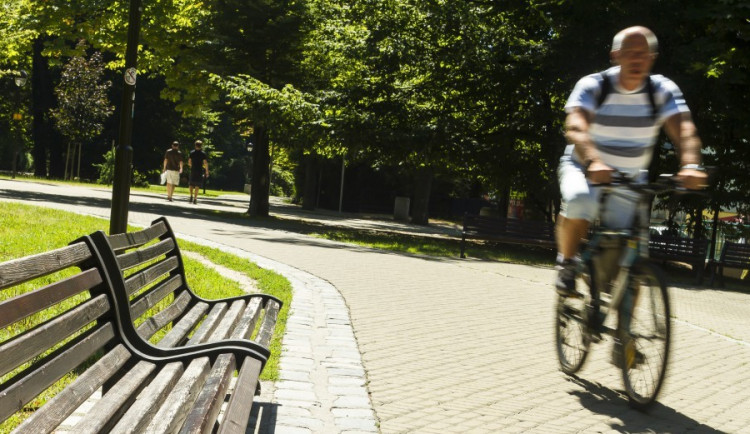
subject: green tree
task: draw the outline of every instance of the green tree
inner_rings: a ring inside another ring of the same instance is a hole
[[[76,150],[78,155],[76,177],[80,179],[80,163],[83,144],[88,143],[101,134],[104,127],[103,123],[114,110],[107,97],[107,92],[112,82],[102,81],[103,70],[102,57],[99,52],[94,52],[89,59],[84,58],[82,54],[72,57],[63,69],[61,80],[55,91],[58,101],[58,107],[50,112],[55,122],[55,126],[65,138],[67,145],[67,151],[65,155],[65,179],[73,178]],[[84,51],[85,43],[79,43],[79,50]]]

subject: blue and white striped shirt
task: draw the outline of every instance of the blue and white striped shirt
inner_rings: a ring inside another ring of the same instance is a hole
[[[652,107],[648,97],[646,82],[641,88],[631,91],[623,90],[619,84],[620,66],[607,69],[606,74],[611,81],[611,91],[599,108],[597,102],[602,86],[602,75],[598,73],[589,75],[579,80],[568,99],[565,110],[569,113],[579,106],[594,115],[589,128],[589,134],[596,145],[602,161],[613,168],[627,173],[636,174],[639,170],[648,168],[652,157],[654,144],[664,120],[677,113],[689,112],[682,93],[676,84],[662,75],[652,75],[654,99],[658,112],[652,118]],[[572,155],[573,159],[580,162],[573,152],[573,145],[569,145],[565,151],[565,155]]]

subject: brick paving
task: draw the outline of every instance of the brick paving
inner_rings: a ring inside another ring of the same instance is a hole
[[[326,394],[346,393],[351,380],[359,388],[358,374],[363,376],[379,431],[385,433],[416,432],[432,433],[499,432],[567,433],[632,432],[750,433],[750,294],[680,287],[671,289],[674,313],[672,353],[666,380],[659,402],[648,415],[628,409],[619,371],[609,363],[610,342],[596,345],[585,367],[576,378],[559,373],[554,349],[552,269],[484,261],[420,257],[351,246],[264,227],[246,220],[215,220],[194,213],[188,204],[167,204],[160,198],[134,195],[130,221],[144,225],[155,215],[166,214],[177,231],[225,245],[286,265],[336,289],[342,298],[351,326],[361,364],[340,369],[339,373],[351,375],[327,382]],[[277,384],[275,401],[288,399],[289,414],[276,413],[275,432],[367,432],[371,427],[353,424],[358,417],[369,418],[367,400],[360,397],[342,398],[332,403],[330,415],[309,419],[304,397],[312,398],[305,386],[290,378]],[[28,200],[108,217],[108,192],[70,193],[61,188],[0,181],[0,199]],[[305,348],[315,353],[330,351],[330,362],[345,354],[334,354],[337,343],[311,344]],[[290,355],[301,371],[311,363]],[[301,348],[290,333],[289,353]],[[336,310],[337,325],[346,325],[347,319]],[[316,359],[312,366],[327,366]],[[212,206],[208,200],[198,206]]]

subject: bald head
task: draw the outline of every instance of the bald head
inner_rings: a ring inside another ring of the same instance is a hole
[[[616,34],[613,39],[611,52],[619,51],[622,48],[623,44],[626,39],[639,38],[645,38],[649,48],[650,52],[654,54],[658,52],[658,41],[655,34],[648,28],[641,26],[634,26],[622,30]]]

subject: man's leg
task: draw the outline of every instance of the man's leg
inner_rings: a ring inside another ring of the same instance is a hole
[[[168,182],[167,183],[167,198],[170,202],[172,199],[172,197],[174,189],[174,185]]]
[[[556,229],[556,235],[558,250],[558,255],[555,268],[558,271],[555,284],[557,292],[561,295],[571,295],[575,294],[575,283],[577,263],[576,258],[582,240],[588,231],[589,223],[587,219],[570,219],[558,214]]]
[[[584,219],[568,219],[561,215],[558,215],[556,230],[556,236],[558,253],[563,257],[559,259],[566,260],[572,259],[577,255],[582,239],[586,236],[589,226],[588,220]]]

